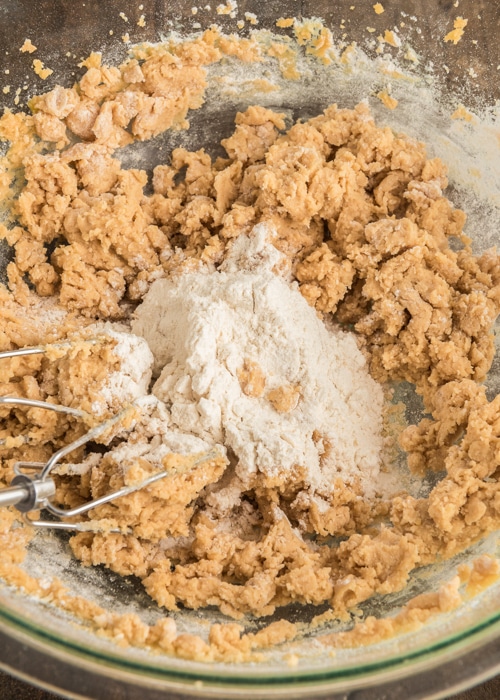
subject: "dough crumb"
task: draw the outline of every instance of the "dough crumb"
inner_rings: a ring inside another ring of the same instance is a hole
[[[377,3],[373,5],[373,8],[376,14],[382,14],[385,10],[382,4],[381,3]]]
[[[38,59],[34,59],[32,64],[34,72],[43,80],[44,80],[53,74],[53,69],[45,68],[42,61]]]
[[[401,40],[394,30],[385,30],[384,34],[382,38],[383,42],[397,48],[401,46]]]
[[[280,17],[276,22],[276,26],[280,28],[288,28],[293,26],[294,22],[294,18],[289,17],[289,18]]]
[[[31,54],[37,50],[37,47],[32,43],[30,39],[26,39],[20,49],[20,51],[24,53],[27,52]]]
[[[455,120],[459,119],[468,122],[474,122],[474,115],[467,110],[463,105],[459,105],[459,107],[452,113],[451,118]]]
[[[256,14],[254,13],[249,12],[245,12],[244,16],[247,21],[252,25],[256,25],[258,24],[258,20]]]
[[[454,22],[454,29],[444,36],[443,42],[451,42],[455,45],[460,41],[464,33],[464,30],[468,23],[468,20],[461,17],[457,17]]]
[[[255,362],[251,360],[246,360],[243,367],[238,372],[238,377],[243,393],[248,396],[259,397],[264,393],[266,379],[259,365]]]
[[[416,52],[412,47],[408,47],[403,57],[405,60],[413,62],[414,64],[418,64],[419,62],[418,56]]]
[[[301,392],[300,386],[287,385],[285,386],[281,386],[272,390],[267,394],[267,398],[279,413],[288,413],[296,408],[300,398]]]
[[[398,104],[398,100],[393,97],[385,90],[378,92],[377,95],[378,99],[389,109],[394,110]]]
[[[237,2],[234,0],[227,0],[225,5],[221,4],[216,7],[217,14],[222,15],[229,15],[233,12],[237,10]]]

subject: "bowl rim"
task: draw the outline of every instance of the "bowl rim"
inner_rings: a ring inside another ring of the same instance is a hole
[[[275,670],[260,670],[258,664],[249,664],[246,671],[236,671],[226,664],[222,673],[221,666],[190,662],[189,670],[174,667],[176,659],[171,657],[173,664],[161,666],[101,649],[97,650],[36,625],[35,621],[13,614],[0,605],[0,665],[5,671],[52,690],[76,693],[72,697],[105,700],[116,686],[141,689],[144,700],[156,700],[155,692],[169,690],[201,697],[240,698],[250,692],[255,697],[290,698],[307,690],[308,697],[319,697],[329,693],[362,692],[355,697],[362,700],[364,690],[384,689],[384,697],[391,698],[391,692],[398,688],[395,698],[412,698],[417,687],[420,698],[423,684],[429,688],[426,698],[437,698],[488,679],[500,671],[500,610],[485,617],[472,626],[429,644],[387,658],[353,667],[305,670],[283,666],[278,676]],[[80,695],[79,691],[87,686],[90,677],[99,694]],[[58,670],[48,678],[45,670],[50,667]],[[54,686],[54,677],[63,687]]]

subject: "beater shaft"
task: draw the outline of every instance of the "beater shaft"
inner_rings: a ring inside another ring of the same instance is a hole
[[[54,481],[49,478],[42,479],[32,478],[22,475],[18,475],[12,481],[10,487],[0,490],[0,506],[16,506],[18,511],[25,512],[42,507],[46,504],[47,499],[54,495],[56,491]]]
[[[27,500],[29,494],[28,494],[26,489],[22,487],[15,487],[11,486],[11,487],[0,490],[0,507],[5,506],[15,506],[23,503],[23,501]]]

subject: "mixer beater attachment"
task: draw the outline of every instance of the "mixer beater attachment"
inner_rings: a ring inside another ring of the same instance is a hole
[[[125,486],[106,495],[70,509],[61,509],[50,500],[56,494],[56,484],[51,474],[59,462],[68,454],[103,435],[119,425],[125,419],[134,415],[136,409],[133,403],[110,418],[92,427],[83,435],[54,453],[46,463],[32,462],[17,462],[14,466],[15,476],[9,487],[0,489],[0,506],[13,506],[24,515],[26,521],[31,525],[44,528],[84,531],[101,530],[97,523],[88,522],[72,523],[63,520],[84,514],[93,509],[144,488],[172,474],[171,470],[158,471],[140,482]],[[42,401],[17,397],[4,396],[0,398],[0,406],[16,405],[42,409],[61,413],[82,419],[86,423],[92,425],[95,421],[92,415],[82,410]],[[60,348],[71,347],[71,342],[0,352],[0,360],[20,356],[46,353],[51,348],[56,347]],[[59,520],[33,520],[27,517],[28,512],[41,509],[46,510]],[[189,467],[193,467],[220,456],[216,449],[200,455]],[[123,532],[120,530],[107,528],[106,532]],[[92,339],[84,342],[97,343],[100,339]],[[27,471],[36,473],[31,476]]]

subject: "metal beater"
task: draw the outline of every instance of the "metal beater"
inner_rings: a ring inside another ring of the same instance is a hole
[[[135,411],[135,405],[131,404],[114,416],[88,430],[84,435],[58,450],[46,463],[30,462],[17,462],[14,466],[15,476],[9,487],[0,490],[0,506],[13,506],[25,515],[25,519],[31,525],[44,528],[86,531],[101,528],[92,528],[92,522],[70,523],[61,520],[81,515],[99,506],[144,488],[166,477],[173,472],[166,470],[160,471],[137,483],[123,487],[106,495],[71,509],[62,509],[49,500],[56,494],[56,486],[51,474],[59,461],[71,452],[106,433]],[[43,401],[5,396],[0,398],[0,405],[18,405],[58,412],[79,418],[90,425],[94,422],[93,417],[85,411]],[[14,357],[46,353],[51,348],[64,348],[73,346],[69,341],[52,345],[25,348],[0,353],[0,360]],[[28,512],[41,509],[46,510],[60,520],[33,520],[26,517]],[[216,449],[198,456],[200,457],[192,463],[192,467],[220,456]],[[106,529],[107,532],[123,532],[120,530]],[[100,339],[92,339],[85,342],[96,343]],[[34,475],[27,474],[26,471],[35,472]]]

